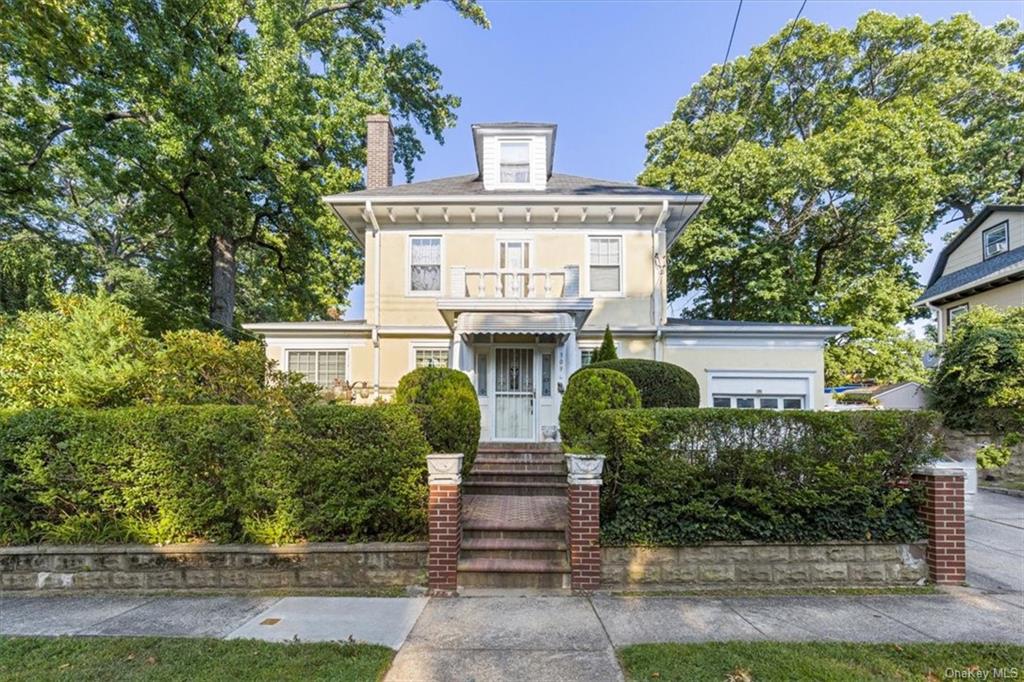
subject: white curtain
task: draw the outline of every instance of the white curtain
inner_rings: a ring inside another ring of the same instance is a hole
[[[441,291],[441,238],[412,238],[411,243],[411,287],[413,291]]]

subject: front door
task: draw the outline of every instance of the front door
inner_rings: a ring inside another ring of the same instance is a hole
[[[495,394],[494,436],[497,441],[512,440],[534,440],[535,433],[534,420],[535,399],[534,380],[534,350],[530,348],[495,348]]]

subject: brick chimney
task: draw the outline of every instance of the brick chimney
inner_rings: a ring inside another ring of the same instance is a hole
[[[372,114],[367,117],[367,150],[366,189],[378,189],[392,186],[393,168],[394,137],[390,118],[387,114]]]

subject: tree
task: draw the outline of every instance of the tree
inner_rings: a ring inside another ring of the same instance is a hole
[[[415,128],[441,141],[460,99],[441,90],[439,70],[429,62],[423,43],[389,47],[384,30],[388,17],[425,0],[169,0],[10,0],[0,18],[0,245],[27,231],[39,244],[75,254],[70,260],[87,274],[64,283],[69,289],[119,288],[127,271],[141,270],[158,285],[145,285],[193,319],[208,316],[217,327],[232,330],[237,307],[245,318],[317,316],[344,301],[345,292],[360,276],[359,252],[319,197],[358,187],[365,158],[365,115],[386,112],[396,118],[396,158],[410,175],[423,150]],[[487,19],[473,0],[448,0],[464,16],[486,27]]]
[[[609,325],[606,325],[606,329],[603,338],[602,343],[592,356],[592,363],[601,362],[618,359],[615,343]]]
[[[839,323],[853,326],[851,336],[828,349],[831,382],[866,370],[882,381],[921,374],[921,362],[896,327],[918,314],[912,306],[921,288],[911,265],[926,255],[925,235],[943,215],[970,217],[979,203],[1024,201],[1024,34],[1011,19],[986,28],[964,14],[931,25],[918,17],[902,18],[870,11],[851,29],[835,29],[800,19],[748,54],[709,71],[678,104],[671,121],[648,136],[648,158],[641,183],[709,194],[711,201],[673,247],[669,274],[670,294],[688,296],[688,313],[696,317],[803,323]],[[850,349],[868,347],[879,362],[864,363]]]

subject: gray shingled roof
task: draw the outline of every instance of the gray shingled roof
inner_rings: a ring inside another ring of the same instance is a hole
[[[960,288],[1004,269],[1019,265],[1024,264],[1024,245],[943,276],[934,281],[925,291],[918,300],[918,303],[935,298],[935,297]]]
[[[576,195],[581,196],[596,195],[647,196],[655,195],[669,197],[687,196],[685,194],[657,188],[651,188],[629,183],[602,180],[558,173],[553,173],[548,180],[545,190],[509,190],[509,194],[524,195]],[[476,174],[471,174],[397,185],[385,188],[370,190],[362,190],[348,193],[344,196],[371,196],[375,197],[392,196],[398,197],[403,196],[481,195],[496,193],[484,190],[483,183]]]

